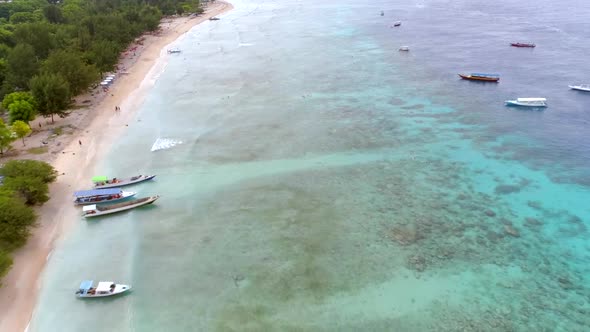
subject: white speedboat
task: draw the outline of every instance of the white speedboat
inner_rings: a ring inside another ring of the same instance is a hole
[[[84,298],[91,298],[106,297],[120,294],[131,290],[131,286],[122,284],[118,284],[110,281],[100,281],[96,287],[93,287],[93,280],[86,280],[81,283],[79,290],[75,293],[77,297]]]
[[[399,49],[399,51],[409,51],[409,46],[401,46]]]
[[[578,85],[569,85],[569,88],[575,90],[583,91],[588,92],[590,92],[590,84],[582,84]]]
[[[515,100],[509,100],[505,101],[506,105],[510,106],[514,106],[535,107],[547,107],[546,98],[518,98]]]
[[[151,204],[159,198],[157,194],[156,196],[145,197],[125,202],[117,203],[106,205],[87,205],[83,207],[83,216],[87,218],[96,217],[128,210],[139,207],[145,205]]]

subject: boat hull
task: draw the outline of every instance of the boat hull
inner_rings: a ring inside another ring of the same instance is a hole
[[[119,295],[130,291],[132,287],[128,285],[116,284],[116,286],[113,292],[112,293],[102,294],[77,294],[75,295],[79,298],[96,298],[109,297]]]
[[[150,180],[156,177],[156,175],[152,175],[148,176],[140,176],[136,179],[131,178],[120,180],[120,182],[101,185],[95,185],[95,189],[101,189],[114,188],[121,187],[129,185],[131,185],[143,182]]]
[[[534,44],[517,43],[516,43],[511,43],[511,46],[515,47],[526,48],[533,48],[537,46]]]
[[[151,204],[156,201],[160,197],[156,195],[157,196],[153,196],[141,198],[134,201],[129,202],[125,203],[119,203],[102,207],[102,208],[106,210],[96,210],[88,211],[82,215],[86,218],[90,218],[102,216],[121,212],[129,210],[143,206]]]
[[[538,108],[544,108],[548,106],[545,104],[532,104],[522,103],[515,101],[507,101],[505,102],[507,106],[517,106],[521,107]]]
[[[458,74],[462,79],[474,81],[485,82],[499,82],[500,77],[490,77],[474,76],[468,75]]]
[[[95,204],[110,203],[119,202],[125,200],[134,196],[138,193],[134,192],[122,192],[122,197],[114,199],[106,199],[94,201],[78,201],[74,200],[75,205],[88,205]]]
[[[574,90],[586,92],[590,92],[590,87],[586,88],[587,87],[573,86],[570,85],[569,88]]]

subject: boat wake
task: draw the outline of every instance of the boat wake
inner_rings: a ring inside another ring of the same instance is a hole
[[[166,138],[158,138],[153,144],[151,150],[152,152],[155,151],[172,148],[173,147],[177,145],[182,144],[182,142],[183,141]]]

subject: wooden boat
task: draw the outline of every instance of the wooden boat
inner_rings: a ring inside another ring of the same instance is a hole
[[[121,179],[115,178],[109,179],[105,176],[99,176],[93,177],[92,181],[95,183],[95,188],[98,189],[113,188],[125,186],[135,184],[153,179],[157,175],[139,175],[129,178]]]
[[[396,27],[402,26],[401,25],[401,21],[397,21],[395,22],[394,22],[393,26]]]
[[[129,192],[116,188],[110,188],[106,189],[100,189],[80,191],[75,192],[74,195],[75,196],[74,203],[77,205],[83,205],[109,202],[114,202],[122,200],[136,195],[136,192]]]
[[[509,106],[514,106],[535,107],[547,107],[546,98],[518,98],[515,100],[509,100],[505,101],[506,105]]]
[[[499,75],[495,74],[474,73],[470,73],[472,74],[458,74],[462,79],[478,81],[487,82],[498,82],[500,79]]]
[[[117,284],[113,282],[109,281],[100,281],[95,289],[93,286],[93,280],[86,280],[81,283],[78,291],[76,291],[75,295],[80,298],[95,298],[112,296],[124,293],[131,290],[131,286],[122,284]]]
[[[399,51],[409,51],[409,46],[401,46],[399,49]]]
[[[111,214],[128,210],[139,207],[144,205],[151,204],[159,198],[157,194],[156,196],[145,197],[125,202],[117,203],[109,205],[88,205],[83,207],[83,216],[87,218],[96,217]]]
[[[579,85],[569,85],[569,88],[575,90],[581,91],[590,92],[590,84],[581,84]]]
[[[515,47],[533,48],[537,46],[533,43],[521,43],[518,42],[514,43],[509,44],[514,47]]]

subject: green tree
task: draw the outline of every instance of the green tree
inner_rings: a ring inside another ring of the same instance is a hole
[[[15,102],[18,101],[25,101],[29,103],[34,106],[35,106],[35,100],[33,96],[30,92],[25,92],[22,91],[18,92],[14,92],[6,95],[2,101],[2,108],[6,110],[8,110],[10,105]]]
[[[14,123],[14,122],[19,120],[24,122],[28,125],[29,122],[35,119],[36,111],[33,105],[27,101],[23,100],[19,100],[10,104],[9,109],[8,107],[9,113],[9,117],[10,123]]]
[[[84,62],[80,53],[71,51],[61,50],[52,52],[42,66],[42,72],[52,74],[61,74],[69,84],[70,92],[75,95],[87,89],[92,82],[96,81],[99,77],[98,71],[94,65],[89,65]]]
[[[28,44],[33,47],[35,55],[38,59],[45,59],[54,47],[54,34],[55,26],[45,22],[36,22],[32,23],[17,24],[13,35],[16,43]]]
[[[91,49],[89,53],[89,58],[95,65],[101,73],[107,72],[113,69],[114,65],[116,64],[119,57],[119,50],[116,43],[112,41],[104,40],[100,40],[93,43]]]
[[[0,249],[11,250],[18,248],[24,244],[29,233],[29,227],[35,224],[36,217],[33,210],[24,204],[22,199],[5,195],[0,195],[0,210],[2,211],[0,214]],[[8,182],[14,179],[6,179],[7,183]]]
[[[0,249],[0,279],[5,276],[11,266],[13,262],[11,257],[10,256],[6,250]],[[1,282],[0,286],[2,286]]]
[[[17,137],[22,139],[23,145],[24,147],[25,145],[25,140],[24,138],[31,133],[31,129],[29,125],[21,120],[17,120],[12,124],[12,128]]]
[[[14,13],[10,18],[10,23],[17,24],[27,23],[36,21],[35,20],[35,18],[32,12],[17,12],[19,13]]]
[[[67,82],[60,74],[49,74],[45,73],[35,77],[32,79],[30,84],[32,93],[36,100],[39,113],[45,116],[51,116],[52,122],[54,122],[54,115],[64,116],[68,113],[66,110],[70,103],[70,90]]]
[[[18,44],[11,51],[7,59],[7,81],[16,88],[27,89],[30,80],[38,71],[39,67],[33,46],[26,44]]]
[[[40,178],[45,183],[50,183],[56,180],[57,176],[56,170],[49,164],[45,162],[34,160],[23,159],[19,160],[12,160],[5,163],[0,170],[0,175],[7,177],[32,177]]]
[[[47,6],[43,8],[43,13],[45,17],[49,22],[54,24],[58,23],[62,23],[64,20],[62,13],[60,8],[55,5],[52,4]]]
[[[0,117],[0,154],[3,154],[5,150],[6,151],[11,148],[11,144],[15,139],[16,141],[16,137],[11,129],[4,122]]]

